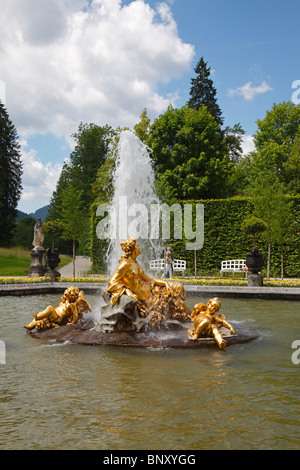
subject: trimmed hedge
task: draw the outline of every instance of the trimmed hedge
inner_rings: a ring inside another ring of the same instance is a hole
[[[235,197],[230,199],[194,201],[185,201],[180,204],[204,204],[204,244],[202,249],[196,252],[196,265],[197,273],[220,271],[221,260],[236,259],[245,259],[252,247],[252,240],[242,231],[241,226],[244,219],[252,215],[253,207],[252,199],[248,198]],[[284,276],[289,277],[300,277],[300,242],[299,233],[296,229],[285,245],[284,252]],[[92,217],[91,256],[94,272],[104,273],[106,271],[105,258],[108,242],[97,239],[96,228],[100,218],[96,216],[97,203],[92,206]],[[176,240],[172,239],[166,241],[166,246],[171,245],[175,259],[183,259],[187,261],[188,274],[194,275],[195,254],[194,250],[187,250],[185,245],[188,240]],[[281,264],[281,246],[274,243],[271,248],[271,257],[270,276],[280,276]],[[265,270],[267,265],[267,254],[268,248],[266,234],[256,238],[256,245],[263,254],[265,262]],[[287,200],[292,200],[294,217],[300,227],[300,196],[287,196]]]

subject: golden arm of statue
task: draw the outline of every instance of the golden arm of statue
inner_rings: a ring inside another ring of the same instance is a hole
[[[170,288],[168,282],[166,281],[151,277],[143,271],[142,270],[141,276],[144,281],[148,282],[153,284],[153,286],[160,286],[166,288],[167,292],[170,292]]]
[[[231,324],[224,319],[223,322],[223,326],[229,330],[232,335],[235,335],[235,330]]]

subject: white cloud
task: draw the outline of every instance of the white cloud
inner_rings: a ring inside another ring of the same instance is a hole
[[[242,152],[244,156],[255,150],[255,146],[253,136],[251,135],[244,135],[242,143]]]
[[[36,133],[52,133],[58,136],[69,136],[76,131],[79,122],[95,122],[101,125],[109,124],[113,126],[135,124],[145,106],[150,117],[164,111],[170,102],[175,101],[176,96],[164,96],[158,92],[158,83],[166,83],[190,69],[194,53],[194,46],[184,43],[179,37],[169,4],[160,2],[154,9],[142,0],[135,0],[124,6],[120,0],[51,0],[1,1],[0,32],[0,46],[1,79],[6,83],[6,107],[20,135],[27,137]]]
[[[37,201],[37,208],[48,204],[53,192],[56,188],[56,184],[62,169],[62,165],[58,163],[54,164],[50,162],[45,165],[37,158],[37,153],[35,150],[29,149],[25,140],[21,140],[21,150],[23,166],[23,170],[22,185],[23,185],[22,200],[28,202],[33,201]]]
[[[0,99],[4,106],[5,106],[6,100],[6,89],[5,82],[2,80],[0,80]]]
[[[227,92],[229,96],[239,95],[243,96],[246,101],[252,101],[257,94],[263,94],[269,91],[270,91],[274,90],[264,81],[258,86],[252,86],[252,82],[251,81],[240,87],[239,87],[235,89],[231,89]]]

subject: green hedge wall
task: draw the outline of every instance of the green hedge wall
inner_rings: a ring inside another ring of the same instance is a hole
[[[234,259],[245,259],[252,246],[252,241],[241,229],[241,224],[244,219],[252,214],[253,208],[252,198],[235,198],[219,200],[185,201],[180,204],[204,204],[204,247],[196,252],[196,274],[220,271],[221,260]],[[298,227],[290,237],[284,248],[284,275],[288,277],[300,277],[300,240]],[[107,242],[97,239],[96,227],[100,219],[96,214],[97,205],[93,205],[92,210],[92,219],[91,256],[94,272],[102,273],[106,271],[105,258],[105,253],[107,249]],[[172,247],[175,258],[187,260],[188,274],[194,275],[195,251],[187,250],[185,245],[188,240],[179,240],[171,239],[166,241],[166,245]],[[279,276],[281,267],[281,247],[273,243],[271,249],[271,255],[270,276]],[[286,198],[293,201],[293,209],[294,217],[300,228],[300,195]],[[256,240],[256,244],[263,254],[266,270],[268,246],[266,236],[262,236]]]

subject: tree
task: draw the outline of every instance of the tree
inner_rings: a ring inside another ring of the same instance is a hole
[[[7,112],[2,102],[0,100],[0,188],[0,245],[4,246],[8,246],[10,242],[11,233],[14,227],[14,222],[17,215],[17,205],[21,196],[22,186],[21,177],[22,179],[22,166],[20,148],[16,129],[11,121]]]
[[[70,159],[64,165],[50,202],[50,207],[47,221],[52,220],[56,220],[63,221],[63,208],[65,208],[65,191],[69,188],[81,194],[81,213],[83,214],[84,220],[88,219],[91,205],[94,201],[93,185],[94,185],[99,167],[103,166],[106,160],[109,150],[111,141],[115,132],[110,126],[101,127],[94,124],[86,124],[80,123],[78,130],[73,136],[77,142],[74,150],[70,155]],[[87,252],[89,248],[88,243],[88,237],[81,239],[81,250]]]
[[[219,127],[215,120],[204,106],[196,110],[186,105],[179,109],[169,106],[166,112],[155,120],[151,127],[148,143],[152,151],[159,195],[167,200],[178,199],[199,199],[222,198],[227,196],[227,181],[233,165],[228,156],[228,149],[219,131]]]
[[[274,104],[271,110],[267,112],[265,118],[257,121],[258,130],[254,136],[254,140],[257,151],[253,153],[253,164],[257,171],[273,171],[286,190],[299,187],[299,167],[300,149],[299,145],[300,133],[300,105],[296,105],[291,102],[283,102],[278,104]]]
[[[188,106],[196,110],[205,105],[210,113],[215,119],[218,124],[222,126],[223,122],[221,110],[217,102],[216,95],[216,90],[210,77],[210,67],[207,66],[207,62],[204,61],[203,57],[201,57],[196,66],[194,70],[197,75],[196,78],[191,78],[190,99],[188,102]]]
[[[70,160],[64,164],[62,171],[55,190],[52,196],[51,200],[48,220],[55,219],[60,219],[61,194],[70,183],[80,192],[82,192],[82,201],[87,214],[94,197],[92,187],[96,177],[98,169],[104,164],[108,153],[110,143],[113,137],[114,132],[110,126],[101,127],[94,124],[86,124],[80,123],[78,130],[73,136],[77,142],[74,150],[70,156]]]
[[[93,124],[86,124],[80,123],[77,133],[72,134],[76,141],[76,145],[74,150],[70,156],[70,165],[72,169],[72,183],[79,191],[83,191],[82,195],[84,204],[87,212],[93,200],[92,185],[94,183],[97,171],[101,165],[105,162],[109,148],[110,143],[114,134],[113,129],[107,125],[103,127]]]
[[[222,112],[217,102],[216,93],[216,89],[213,84],[213,81],[210,77],[210,68],[202,57],[198,62],[196,68],[194,69],[197,75],[196,78],[191,79],[190,99],[187,104],[191,108],[198,110],[203,106],[206,106],[207,110],[214,118],[220,127],[218,131],[221,135],[228,148],[228,155],[231,161],[235,163],[240,161],[242,157],[242,139],[245,132],[242,128],[240,123],[236,124],[232,127],[227,125],[225,129],[221,128],[223,124]]]
[[[274,222],[273,231],[273,240],[279,244],[281,249],[281,280],[284,276],[284,248],[286,243],[290,238],[292,234],[296,227],[295,221],[293,217],[292,209],[293,201],[286,202],[288,201],[282,192],[277,198],[276,203],[277,203],[276,210],[276,217]]]
[[[70,162],[66,162],[63,166],[60,176],[56,185],[56,188],[52,195],[49,208],[47,217],[46,221],[55,220],[59,220],[61,216],[61,212],[62,198],[64,190],[73,182],[73,168]]]
[[[246,233],[253,237],[253,248],[255,248],[255,244],[256,236],[268,229],[267,228],[267,225],[263,220],[259,218],[254,216],[249,216],[251,217],[248,217],[242,222],[241,229]]]
[[[83,201],[83,193],[70,185],[62,192],[61,205],[61,217],[60,221],[63,225],[62,239],[63,239],[72,241],[73,263],[73,277],[75,277],[76,244],[76,243],[81,241],[83,238],[87,236],[88,228],[89,227],[87,214],[86,214]]]
[[[16,224],[14,229],[12,232],[12,246],[20,246],[29,250],[33,248],[32,244],[33,238],[34,228],[36,221],[33,217],[24,217]]]
[[[284,221],[287,216],[286,200],[284,192],[283,185],[274,173],[268,173],[260,174],[248,189],[248,194],[253,198],[254,204],[254,208],[253,215],[265,221],[266,227],[268,249],[267,272],[267,278],[270,277],[271,251],[271,243],[279,240],[283,240],[283,234],[280,229],[286,225]]]
[[[149,135],[150,129],[150,123],[151,121],[149,117],[148,119],[147,113],[147,109],[145,108],[141,114],[139,123],[134,126],[134,131],[137,136],[142,142],[146,143],[147,140]]]
[[[51,241],[52,239],[51,247],[52,251],[54,250],[54,246],[55,238],[56,235],[61,235],[63,232],[65,228],[64,224],[58,220],[50,220],[48,221],[43,223],[42,228],[42,233],[51,235]]]
[[[111,142],[111,143],[105,162],[100,166],[97,172],[96,178],[94,182],[92,187],[94,196],[94,202],[109,202],[113,196],[113,178],[115,170],[116,164],[117,154],[121,131],[128,130],[130,129],[126,127],[122,128],[118,127],[116,130]]]

